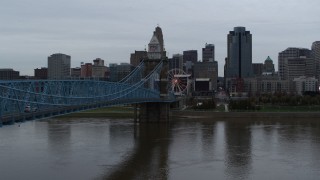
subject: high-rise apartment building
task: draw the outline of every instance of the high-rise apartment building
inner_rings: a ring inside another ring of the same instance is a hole
[[[52,55],[48,57],[48,79],[62,79],[70,77],[71,58],[71,56],[59,53],[55,54],[52,54]]]
[[[251,77],[253,76],[252,67],[252,36],[250,33],[250,31],[246,31],[245,27],[234,27],[234,31],[230,31],[228,35],[227,36],[227,57],[225,67],[226,72],[225,75],[228,78],[244,78]]]
[[[314,78],[318,78],[316,79],[320,80],[320,41],[317,41],[313,42],[311,49],[312,53],[312,58],[314,59],[315,63],[316,73],[316,77]]]
[[[205,62],[211,62],[215,61],[215,48],[214,44],[206,44],[204,49],[203,47],[202,50],[202,61]]]
[[[288,58],[298,58],[303,57],[310,58],[311,56],[311,52],[309,49],[303,48],[290,47],[285,50],[279,53],[278,58],[278,65],[279,75],[281,79],[285,79],[288,77],[285,73],[288,71],[284,68],[287,67],[286,63]]]

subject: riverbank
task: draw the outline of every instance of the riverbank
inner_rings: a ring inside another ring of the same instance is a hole
[[[60,118],[75,118],[73,117],[79,118],[83,117],[88,118],[98,118],[102,117],[119,118],[133,118],[134,116],[134,111],[132,107],[106,107],[108,108],[103,108],[92,110],[85,111],[69,114],[59,117]]]
[[[256,118],[275,119],[279,119],[286,118],[286,119],[290,118],[295,119],[308,118],[315,119],[319,118],[320,121],[320,112],[224,112],[204,111],[171,111],[172,117],[183,118],[193,118],[191,119],[198,118],[206,118],[223,119],[232,118],[230,119],[239,118]]]

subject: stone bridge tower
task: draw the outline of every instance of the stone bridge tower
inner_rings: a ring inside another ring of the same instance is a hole
[[[145,66],[145,70],[144,74],[146,75],[150,73],[162,60],[163,63],[161,72],[159,75],[159,81],[158,83],[160,91],[160,96],[164,101],[168,96],[168,82],[167,78],[168,66],[168,58],[166,57],[166,53],[164,49],[164,44],[162,30],[158,25],[155,30],[148,46],[147,59],[144,60]],[[162,102],[152,102],[148,103],[144,103],[140,104],[139,114],[139,118],[140,122],[168,122],[170,118],[169,119],[170,107],[170,103]]]

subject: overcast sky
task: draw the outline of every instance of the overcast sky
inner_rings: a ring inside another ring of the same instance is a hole
[[[71,56],[72,67],[80,66],[80,62],[89,62],[98,57],[104,59],[106,64],[112,63],[129,62],[130,54],[136,50],[143,50],[150,40],[155,27],[159,24],[163,31],[165,47],[170,57],[174,54],[181,53],[185,50],[198,50],[198,57],[200,61],[202,57],[201,49],[208,43],[215,43],[216,56],[219,66],[219,75],[223,76],[224,59],[227,53],[226,41],[228,33],[236,26],[243,26],[252,33],[253,41],[253,62],[263,62],[268,55],[273,59],[277,69],[277,57],[279,52],[289,47],[299,47],[310,48],[313,41],[320,40],[320,0],[184,0],[55,0],[0,0],[0,68],[12,68],[19,71],[21,75],[33,75],[33,69],[47,66],[47,57],[54,53],[63,53]]]

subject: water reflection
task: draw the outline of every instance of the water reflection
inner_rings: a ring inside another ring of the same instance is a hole
[[[285,120],[245,119],[229,119],[218,121],[211,119],[186,119],[175,121],[169,125],[159,124],[134,124],[132,120],[84,119],[69,119],[25,122],[20,126],[7,126],[0,128],[0,137],[5,137],[0,139],[0,159],[1,179],[152,179],[283,179],[317,179],[320,175],[320,122],[316,119]]]
[[[215,144],[216,128],[216,122],[204,122],[200,125],[202,126],[201,131],[202,129],[202,136],[201,140],[202,144],[202,153],[204,157],[204,159],[213,159],[214,157]]]
[[[170,133],[168,125],[158,124],[135,124],[134,127],[134,133],[135,143],[134,148],[131,155],[126,158],[125,160],[110,170],[104,175],[102,179],[167,179],[168,171],[168,148],[170,141]]]
[[[226,156],[226,163],[227,167],[226,169],[226,173],[230,178],[235,179],[248,179],[248,175],[251,168],[251,133],[250,129],[251,123],[246,121],[230,120],[225,123],[226,143],[226,150],[225,148]]]

